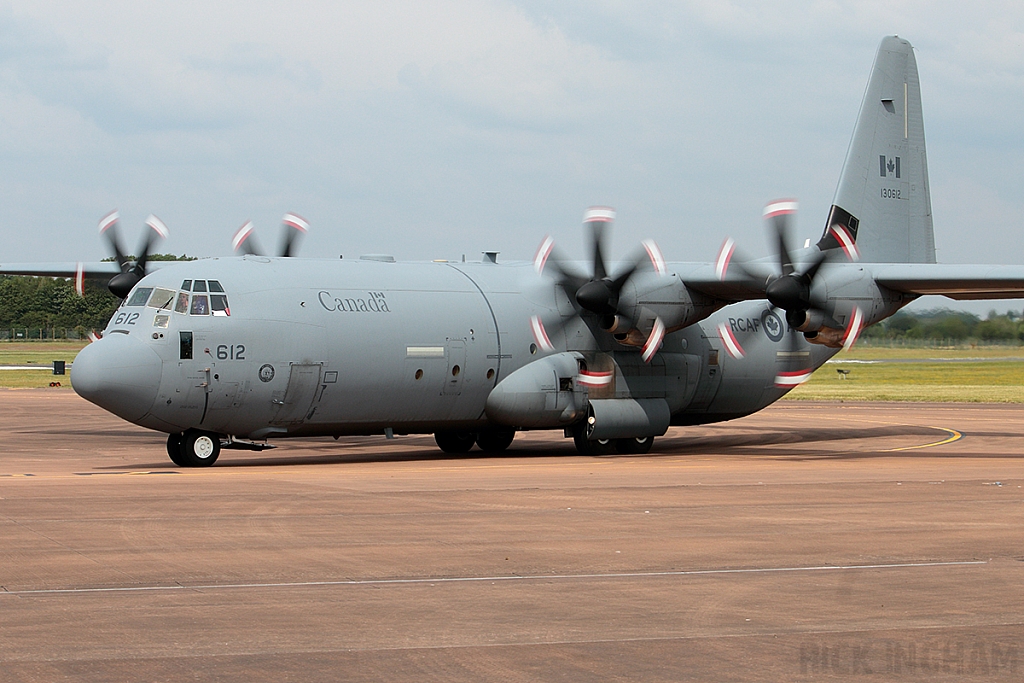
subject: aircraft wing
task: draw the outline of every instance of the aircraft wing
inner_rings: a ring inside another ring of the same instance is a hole
[[[76,278],[80,267],[85,278],[90,279],[109,279],[121,272],[121,268],[111,260],[100,262],[85,262],[81,263],[71,262],[8,263],[0,263],[0,275],[22,275],[52,277]],[[150,261],[146,263],[147,270],[154,270],[175,262]]]
[[[996,265],[924,264],[887,263],[883,264],[858,264],[870,271],[876,283],[892,290],[916,295],[939,295],[958,300],[1015,299],[1024,298],[1024,266]],[[723,280],[718,279],[712,264],[695,265],[687,272],[679,274],[687,287],[716,299],[727,301],[736,301],[764,298],[764,288],[756,282],[763,276],[765,282],[772,274],[766,269],[752,278],[736,277],[731,273]],[[751,263],[746,268],[752,270]]]
[[[739,274],[730,271],[723,280],[719,278],[714,264],[678,264],[679,276],[687,288],[698,292],[715,299],[733,302],[764,298],[764,285],[772,275],[770,266],[756,262],[752,262],[744,265],[745,273]]]
[[[1008,299],[1024,298],[1024,266],[991,265],[929,264],[872,264],[867,266],[878,284],[896,291],[922,295],[941,295],[956,300]]]
[[[120,266],[113,262],[92,262],[88,263],[64,262],[44,262],[40,263],[20,263],[0,264],[0,275],[22,275],[75,278],[81,265],[84,276],[88,278],[109,278],[121,272]]]

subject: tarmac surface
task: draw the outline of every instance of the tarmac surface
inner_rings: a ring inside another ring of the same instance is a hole
[[[63,390],[0,390],[0,681],[543,681],[1022,680],[1024,668],[1024,405],[782,403],[741,421],[671,431],[645,456],[580,457],[559,432],[523,433],[501,457],[443,455],[429,437],[309,439],[264,452],[225,451],[212,469],[178,469],[166,457],[163,436],[125,423]]]

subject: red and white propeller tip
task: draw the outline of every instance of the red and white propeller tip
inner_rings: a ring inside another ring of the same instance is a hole
[[[798,386],[809,380],[813,372],[811,369],[802,369],[804,370],[786,371],[779,372],[776,376],[774,382],[777,387],[784,388],[790,388]]]
[[[102,218],[99,220],[99,232],[103,233],[118,222],[120,217],[118,210],[113,210]]]
[[[304,218],[293,213],[286,213],[283,218],[283,223],[303,233],[309,232],[309,223]]]
[[[729,264],[734,254],[736,247],[736,243],[733,238],[727,237],[723,243],[716,258],[715,267],[715,272],[716,276],[719,281],[724,281],[728,270]]]
[[[232,240],[232,247],[234,251],[238,251],[249,237],[253,234],[254,228],[252,221],[247,221],[235,233]]]
[[[863,329],[864,316],[862,311],[859,307],[855,307],[851,315],[843,337],[843,349],[847,350],[851,349],[859,337]]]
[[[152,214],[146,219],[146,224],[162,238],[166,239],[169,235],[169,231],[167,227],[159,218]]]
[[[745,353],[729,324],[725,322],[721,322],[717,327],[720,337],[727,352],[732,358],[741,359],[745,357]]]
[[[652,263],[655,272],[659,275],[665,275],[667,271],[666,263],[660,247],[652,239],[642,240],[642,244],[648,255]]]
[[[767,219],[779,216],[793,214],[798,210],[798,201],[795,199],[781,199],[770,202],[764,207],[763,218]]]
[[[830,231],[837,241],[850,261],[860,261],[860,252],[852,236],[846,227],[842,225],[837,224],[830,227]]]
[[[584,223],[593,223],[597,222],[602,223],[615,221],[616,216],[616,212],[614,208],[605,206],[594,206],[587,209],[584,215]]]
[[[650,361],[661,347],[665,337],[666,329],[664,324],[660,317],[656,317],[654,323],[653,328],[647,340],[642,348],[642,359],[645,363]]]
[[[586,370],[582,370],[577,379],[578,384],[590,387],[608,386],[612,383],[614,376],[614,371],[602,372],[591,372]]]
[[[537,251],[533,262],[534,268],[538,274],[542,274],[544,267],[554,248],[554,240],[550,235],[545,237]]]
[[[539,316],[535,315],[530,318],[530,325],[532,334],[537,347],[544,352],[548,353],[555,350],[554,346],[551,342],[545,329],[542,321]]]
[[[80,296],[84,296],[84,265],[82,262],[78,262],[76,266],[76,272],[74,280],[76,293]]]

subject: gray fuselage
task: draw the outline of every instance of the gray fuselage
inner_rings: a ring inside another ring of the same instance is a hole
[[[538,276],[528,264],[456,263],[400,263],[247,257],[195,261],[164,268],[145,277],[135,289],[169,290],[179,300],[185,281],[217,282],[230,309],[215,315],[175,311],[173,302],[162,310],[127,299],[111,319],[102,339],[83,350],[72,369],[76,390],[88,399],[134,423],[168,433],[197,429],[245,438],[383,433],[389,427],[395,434],[486,428],[490,422],[484,410],[488,395],[505,377],[545,355],[534,343],[528,322],[534,314],[566,322],[551,339],[557,351],[579,351],[594,367],[614,370],[613,382],[596,394],[602,397],[661,398],[669,404],[673,424],[695,424],[735,418],[759,410],[787,393],[772,380],[794,355],[783,321],[763,301],[731,304],[702,321],[670,334],[650,364],[641,362],[639,349],[622,345],[583,320],[552,281]],[[798,352],[812,368],[820,366],[835,350],[807,343],[800,337]],[[717,330],[720,323],[728,325],[746,352],[743,358],[730,357]]]

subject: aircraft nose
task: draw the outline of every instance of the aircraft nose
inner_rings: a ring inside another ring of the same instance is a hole
[[[137,339],[121,334],[112,334],[85,347],[74,360],[71,370],[71,379],[74,390],[83,398],[129,421],[135,421],[145,416],[152,407],[159,390],[163,363],[157,353]]]

